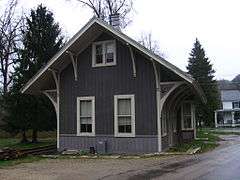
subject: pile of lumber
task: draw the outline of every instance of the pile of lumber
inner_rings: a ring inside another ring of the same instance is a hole
[[[5,149],[0,149],[0,160],[10,160],[19,158],[24,156],[24,152],[23,154],[21,151],[13,149],[7,148],[3,148]]]

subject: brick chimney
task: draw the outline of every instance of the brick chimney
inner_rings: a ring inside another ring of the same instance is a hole
[[[111,14],[109,17],[109,24],[113,26],[115,28],[119,30],[120,30],[120,16],[117,12],[117,14]]]

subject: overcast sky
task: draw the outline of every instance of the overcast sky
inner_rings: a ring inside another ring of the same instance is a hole
[[[139,38],[142,32],[151,32],[154,39],[159,42],[162,52],[164,52],[166,59],[183,70],[185,71],[189,55],[196,37],[198,38],[205,49],[207,55],[210,59],[216,72],[217,79],[231,79],[238,74],[240,74],[240,0],[135,0],[134,5],[135,12],[132,16],[133,22],[123,31],[128,35],[135,39]],[[88,8],[84,8],[75,0],[19,0],[19,9],[23,8],[25,12],[29,9],[34,8],[41,3],[45,5],[54,13],[56,21],[58,21],[63,29],[64,34],[70,37],[76,33],[92,16],[92,12]],[[0,0],[1,9],[8,0]]]

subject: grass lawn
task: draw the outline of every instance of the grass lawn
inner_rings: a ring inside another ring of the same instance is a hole
[[[13,160],[0,160],[0,168],[5,168],[3,167],[11,166],[23,163],[29,163],[37,161],[44,159],[39,156],[35,156],[27,155],[29,156]]]
[[[51,138],[47,139],[39,139],[39,142],[37,143],[20,143],[20,139],[14,138],[0,138],[0,149],[6,147],[17,149],[25,149],[29,148],[40,147],[50,145],[56,144],[56,140]]]
[[[169,149],[169,152],[187,152],[187,150],[196,148],[200,147],[200,153],[208,151],[213,149],[217,147],[218,146],[218,142],[220,139],[214,132],[210,131],[207,129],[200,129],[198,130],[197,131],[197,138],[199,138],[199,140],[193,140],[192,142],[180,144],[176,146]],[[207,138],[208,140],[205,139]]]
[[[30,148],[39,147],[56,144],[56,140],[52,138],[39,139],[39,142],[37,143],[20,143],[20,139],[16,138],[0,138],[0,149],[6,147],[7,147],[20,150]],[[28,156],[17,159],[11,160],[0,160],[0,168],[4,168],[3,167],[16,165],[22,163],[29,163],[43,159],[39,156],[35,156],[29,155]]]

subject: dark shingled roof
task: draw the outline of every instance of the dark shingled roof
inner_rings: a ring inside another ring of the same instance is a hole
[[[221,90],[221,100],[224,101],[240,101],[240,90]]]
[[[233,82],[226,80],[219,80],[218,82],[218,86],[220,90],[236,90],[240,89],[239,87],[240,87],[239,83]]]

